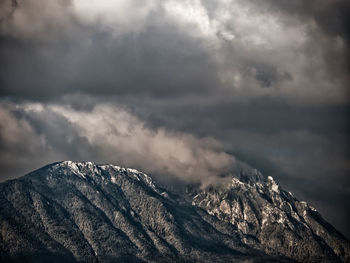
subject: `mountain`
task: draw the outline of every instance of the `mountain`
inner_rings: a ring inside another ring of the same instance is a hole
[[[183,190],[172,190],[158,185],[152,178],[137,170],[111,165],[99,165],[89,162],[78,163],[67,161],[46,166],[17,179],[0,184],[0,262],[202,262],[350,262],[350,248],[349,241],[323,219],[319,213],[305,202],[299,201],[290,193],[285,191],[270,177],[265,177],[255,169],[246,168],[226,176],[216,184],[207,186],[190,185]]]

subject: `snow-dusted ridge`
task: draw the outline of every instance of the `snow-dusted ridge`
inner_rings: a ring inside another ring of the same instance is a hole
[[[301,222],[302,220],[286,201],[282,200],[280,193],[280,187],[273,178],[272,176],[265,177],[256,169],[245,166],[240,172],[232,175],[231,183],[217,186],[219,192],[215,192],[214,195],[210,196],[206,207],[209,214],[213,215],[223,213],[227,214],[229,209],[225,196],[227,192],[232,190],[243,191],[246,193],[252,192],[266,195],[267,193],[269,195],[273,203],[272,204],[268,203],[262,207],[263,222],[266,222],[266,216],[270,216],[278,208],[282,214],[276,222],[281,223],[285,222],[280,218],[286,218],[285,213],[287,212],[282,209],[283,206],[287,206],[292,217]],[[109,179],[112,183],[116,183],[117,179],[116,176],[124,176],[126,175],[144,183],[156,192],[160,194],[162,191],[156,185],[152,178],[146,174],[134,168],[129,168],[111,164],[104,164],[100,165],[93,162],[85,162],[63,161],[52,166],[53,171],[58,168],[67,168],[76,175],[84,179],[88,178],[85,176],[97,176],[101,177],[103,181]],[[297,201],[294,197],[291,193],[283,190],[283,195],[286,195],[290,199],[298,202],[298,204],[306,210],[308,209],[317,212],[317,210],[304,201]],[[193,198],[192,205],[202,207],[204,200],[201,200],[198,204],[198,199],[204,195],[209,195],[210,191],[207,191],[207,189],[203,189],[201,194],[196,194]],[[207,207],[212,204],[220,201],[213,211]],[[232,204],[233,213],[237,213],[237,204]],[[107,178],[103,175],[108,173],[100,173],[103,171],[109,171],[109,176]],[[240,211],[245,219],[247,217],[244,213],[244,211]],[[232,224],[236,220],[232,217]],[[161,195],[168,195],[165,192]]]
[[[100,165],[93,162],[82,162],[66,161],[62,161],[52,166],[51,170],[55,172],[55,169],[60,168],[68,169],[76,175],[82,177],[83,179],[87,179],[86,175],[91,176],[101,176],[102,180],[106,180],[106,175],[109,174],[108,178],[112,183],[116,183],[116,176],[125,175],[132,177],[139,181],[142,181],[158,193],[160,190],[156,187],[155,183],[151,177],[144,173],[133,168],[129,168],[123,167],[117,165],[109,164],[104,164]],[[103,173],[100,171],[110,171],[107,173]],[[110,173],[112,170],[115,173]]]
[[[230,222],[238,227],[238,229],[247,234],[249,232],[246,227],[248,215],[247,210],[239,206],[237,200],[228,200],[227,196],[231,191],[241,192],[259,197],[262,195],[269,196],[270,200],[260,207],[261,211],[262,219],[260,223],[263,228],[268,220],[273,220],[273,222],[280,224],[284,224],[288,215],[308,227],[305,223],[303,218],[298,215],[295,208],[290,203],[291,200],[301,207],[304,217],[309,209],[317,213],[317,210],[304,201],[299,201],[289,192],[284,191],[271,176],[264,177],[258,170],[249,167],[245,167],[240,172],[232,175],[231,183],[226,185],[218,185],[216,189],[208,187],[195,194],[192,198],[192,205],[201,207],[206,209],[209,214],[218,216],[219,219],[230,217]],[[108,180],[113,183],[117,183],[117,176],[128,176],[144,183],[157,193],[167,197],[167,193],[159,188],[150,176],[133,168],[129,168],[111,164],[106,164],[100,165],[93,162],[83,162],[63,161],[52,166],[53,171],[58,168],[67,168],[77,176],[87,180],[87,176],[94,177],[99,176],[103,181]],[[242,215],[244,223],[238,223],[241,217],[236,217]]]

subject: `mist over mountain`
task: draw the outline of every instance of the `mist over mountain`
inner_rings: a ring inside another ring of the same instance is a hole
[[[234,172],[226,174],[207,185],[187,183],[181,187],[159,184],[149,176],[137,170],[113,165],[100,165],[90,162],[79,162],[65,161],[48,165],[17,179],[7,181],[0,184],[0,262],[199,262],[350,262],[350,242],[332,226],[324,220],[316,210],[305,202],[297,200],[293,195],[279,186],[271,176],[265,176],[255,169],[243,165]]]

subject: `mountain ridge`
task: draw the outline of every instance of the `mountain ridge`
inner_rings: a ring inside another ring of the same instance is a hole
[[[187,194],[182,196],[158,185],[151,177],[137,170],[113,165],[98,165],[91,162],[79,162],[65,161],[47,165],[20,178],[0,184],[0,217],[1,229],[0,238],[1,261],[18,262],[23,260],[37,262],[42,258],[53,260],[58,259],[70,262],[163,262],[167,261],[182,262],[323,262],[349,262],[349,241],[322,218],[315,209],[304,202],[300,202],[289,193],[285,191],[270,177],[266,177],[254,169],[248,169],[238,174],[229,175],[229,184],[204,187],[197,186],[187,189]]]

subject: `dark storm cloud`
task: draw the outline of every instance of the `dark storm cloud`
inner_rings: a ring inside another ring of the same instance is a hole
[[[194,170],[200,170],[206,180],[211,173],[217,174],[227,169],[231,160],[241,159],[277,178],[285,188],[310,201],[342,230],[348,233],[349,208],[347,202],[349,195],[349,98],[349,2],[344,0],[300,1],[255,0],[245,1],[155,1],[89,1],[64,1],[18,0],[16,9],[11,6],[11,1],[2,1],[0,11],[0,94],[3,99],[0,106],[1,167],[7,174],[1,178],[9,178],[49,162],[64,159],[117,162],[150,172],[190,178]],[[332,196],[328,201],[321,196]],[[330,200],[338,203],[333,207]]]
[[[135,96],[170,97],[206,94],[224,97],[230,96],[237,100],[263,95],[285,97],[306,103],[310,100],[321,101],[344,100],[338,91],[329,96],[333,85],[341,91],[348,82],[348,77],[343,71],[344,59],[347,49],[341,41],[326,37],[315,28],[309,30],[308,20],[304,24],[294,17],[285,22],[279,16],[270,15],[265,9],[254,3],[250,12],[244,4],[236,1],[224,6],[217,4],[206,8],[195,2],[189,2],[189,8],[198,9],[198,13],[193,12],[193,21],[188,16],[176,17],[182,12],[186,12],[187,5],[182,6],[170,1],[160,6],[156,5],[144,14],[139,15],[144,23],[143,28],[131,29],[124,24],[134,21],[116,21],[107,19],[110,15],[107,10],[82,16],[79,10],[80,4],[59,1],[55,4],[47,4],[46,11],[38,16],[33,15],[39,1],[20,2],[8,23],[2,23],[1,50],[0,57],[4,67],[0,74],[1,96],[13,96],[38,100],[46,100],[55,99],[63,94],[78,92],[97,95]],[[231,18],[221,19],[226,8],[234,8]],[[98,24],[93,18],[98,15],[107,18]],[[303,59],[317,56],[317,60],[307,64]],[[271,91],[258,91],[262,87],[274,87]],[[33,30],[26,22],[30,19],[34,20]],[[317,38],[319,45],[315,47],[313,38]],[[117,30],[122,26],[126,27],[124,31]],[[77,9],[76,13],[72,11],[74,5]],[[327,57],[332,57],[332,61],[326,61]],[[317,83],[310,82],[318,77]],[[52,12],[60,14],[51,17]],[[304,84],[309,86],[305,92]],[[289,26],[286,22],[295,22]],[[276,49],[272,54],[270,48]],[[296,60],[291,64],[290,59]],[[300,58],[296,59],[296,53]]]
[[[196,40],[185,38],[176,29],[172,30],[160,28],[153,28],[144,33],[126,36],[119,40],[111,41],[109,34],[105,33],[98,34],[89,39],[90,43],[86,46],[66,44],[50,46],[48,52],[43,51],[33,44],[22,43],[17,40],[7,38],[2,40],[1,49],[1,59],[6,66],[0,73],[2,86],[1,95],[14,96],[31,99],[48,100],[70,92],[79,92],[91,94],[114,95],[126,95],[131,94],[140,96],[167,97],[181,96],[199,93],[205,93],[213,92],[210,88],[217,84],[217,79],[215,65],[207,52],[197,46]]]

